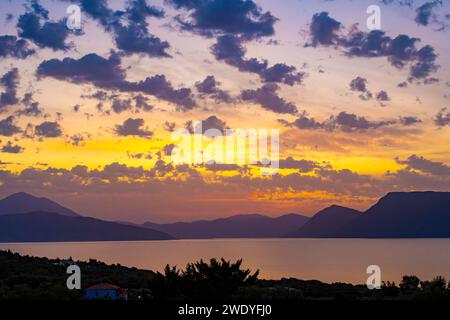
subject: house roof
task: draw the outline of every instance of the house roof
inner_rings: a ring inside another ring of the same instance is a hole
[[[116,290],[120,289],[120,287],[112,284],[104,283],[100,283],[102,284],[97,284],[89,287],[85,290]]]

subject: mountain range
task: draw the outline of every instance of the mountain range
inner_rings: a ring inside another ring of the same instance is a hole
[[[19,192],[0,200],[0,242],[51,242],[74,241],[121,241],[144,240],[165,240],[174,239],[173,237],[165,233],[147,228],[125,225],[82,216],[72,210],[62,206],[55,202],[46,198],[33,196],[23,192]]]
[[[289,237],[312,238],[411,238],[450,237],[450,192],[392,192],[383,197],[374,205],[366,211],[362,212],[349,208],[334,205],[320,211],[310,218],[297,214],[289,214],[274,218],[258,214],[238,215],[220,219],[162,224],[147,222],[141,225],[128,222],[113,222],[82,216],[74,211],[46,198],[40,198],[21,192],[0,200],[0,242],[41,242],[74,241],[112,241],[190,239],[233,238],[274,238]]]
[[[265,216],[258,214],[250,214],[248,215],[238,215],[226,218],[212,220],[208,220],[189,222],[180,222],[168,224],[159,224],[148,222],[144,223],[142,226],[167,233],[177,238],[186,239],[232,238],[273,238],[282,237],[292,232],[306,223],[309,219],[308,217],[296,214],[289,214],[274,218]]]

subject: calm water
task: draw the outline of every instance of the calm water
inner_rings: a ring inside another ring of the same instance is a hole
[[[278,279],[284,277],[293,277],[301,279],[316,279],[328,282],[336,281],[358,283],[365,283],[367,276],[365,272],[368,265],[376,264],[381,267],[383,280],[398,281],[404,274],[414,274],[423,279],[430,279],[439,274],[450,280],[450,239],[409,239],[393,240],[389,239],[377,240],[354,239],[218,239],[216,240],[188,240],[166,241],[69,243],[0,244],[0,249],[10,249],[16,252],[38,256],[66,258],[70,256],[76,259],[86,260],[93,258],[109,263],[119,263],[123,265],[161,271],[166,264],[182,266],[201,258],[222,257],[229,259],[244,258],[244,266],[253,270],[260,269],[262,279]]]

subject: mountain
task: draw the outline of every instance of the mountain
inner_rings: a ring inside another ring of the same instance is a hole
[[[335,205],[333,205],[318,212],[311,218],[298,230],[290,235],[294,237],[309,237],[313,238],[332,237],[336,235],[339,229],[351,222],[357,219],[361,216],[361,212],[353,209]]]
[[[450,237],[450,192],[411,192],[405,193],[397,192],[393,192],[380,199],[377,203],[355,220],[346,225],[339,230],[338,235],[340,237],[383,238],[442,237]]]
[[[57,242],[80,241],[126,241],[149,240],[169,240],[174,238],[167,234],[146,228],[142,228],[114,223],[87,217],[75,216],[66,216],[55,213],[38,211],[34,212],[19,214],[10,214],[0,216],[0,242]]]
[[[306,222],[308,218],[304,216],[296,214],[288,214],[280,217],[274,218],[256,214],[250,215],[240,215],[219,219],[206,221],[206,220],[190,222],[182,222],[167,224],[159,224],[148,222],[143,224],[142,226],[167,233],[177,238],[186,239],[232,238],[264,238],[281,237],[296,230]]]
[[[21,192],[10,195],[0,201],[0,215],[11,214],[25,213],[35,211],[43,211],[57,213],[61,215],[70,216],[80,216],[75,212],[62,206],[55,202],[43,197],[36,197],[27,193]]]

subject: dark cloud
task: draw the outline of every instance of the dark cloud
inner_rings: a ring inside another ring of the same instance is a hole
[[[91,138],[91,136],[92,135],[88,134],[78,133],[80,134],[66,135],[66,142],[71,145],[76,146],[81,146],[85,144],[87,140]]]
[[[383,90],[379,92],[376,95],[376,99],[381,102],[391,101],[389,100],[391,100],[387,92]]]
[[[390,121],[371,121],[364,117],[349,113],[345,112],[340,112],[339,114],[331,119],[331,125],[335,127],[339,127],[342,131],[349,132],[357,130],[362,131],[370,129],[373,129],[385,126],[392,125],[396,123],[394,120]]]
[[[119,25],[115,27],[115,41],[118,49],[123,50],[127,54],[144,53],[152,57],[172,57],[166,51],[170,48],[170,44],[166,41],[163,41],[159,38],[146,32],[147,29],[135,24],[131,24],[127,26]]]
[[[264,12],[253,0],[212,0],[208,1],[198,0],[191,1],[179,0],[167,0],[166,2],[178,9],[183,9],[187,11],[186,17],[180,15],[176,17],[182,29],[200,34],[209,37],[226,34],[235,35],[248,39],[253,39],[266,36],[270,36],[274,34],[274,23],[278,20],[268,11]]]
[[[372,121],[362,116],[358,116],[355,114],[344,112],[340,112],[337,116],[332,116],[328,119],[322,122],[317,121],[313,118],[309,117],[304,111],[294,122],[284,122],[284,126],[293,127],[304,130],[308,130],[323,129],[329,131],[340,130],[346,132],[364,131],[397,124],[402,124],[401,122],[396,120],[380,121]]]
[[[323,124],[319,122],[318,122],[313,118],[309,117],[306,113],[302,113],[292,124],[287,123],[288,127],[290,124],[299,129],[316,129],[323,128]]]
[[[278,96],[277,92],[280,86],[272,83],[270,84],[266,84],[260,88],[253,90],[243,90],[241,94],[241,98],[245,101],[249,101],[260,104],[264,108],[271,111],[282,114],[290,114],[294,115],[297,114],[298,110],[295,104],[291,102],[288,102],[282,98]]]
[[[7,106],[18,104],[19,100],[17,96],[17,90],[19,82],[19,74],[17,68],[13,68],[3,75],[0,79],[0,85],[4,87],[5,91],[1,93],[0,98],[0,112]]]
[[[400,123],[406,126],[410,126],[419,123],[423,122],[422,121],[416,117],[411,116],[407,116],[405,117],[401,117],[399,121],[400,121]]]
[[[25,149],[18,145],[14,145],[11,141],[9,141],[1,148],[1,152],[6,153],[13,153],[15,154],[20,153],[24,151],[24,150]]]
[[[279,165],[280,169],[297,169],[301,172],[305,173],[310,172],[317,168],[321,168],[322,166],[318,163],[314,161],[306,160],[303,159],[297,160],[292,157],[287,157],[287,158],[279,160]]]
[[[361,92],[365,92],[368,90],[367,87],[367,79],[360,77],[356,77],[358,78],[353,79],[350,84],[350,89],[353,91]]]
[[[373,98],[373,94],[368,90],[367,85],[368,82],[367,79],[361,77],[357,77],[350,82],[350,90],[357,92],[360,92],[359,98],[366,101],[371,99]]]
[[[233,35],[219,36],[216,43],[212,46],[211,50],[216,59],[224,62],[236,68],[240,71],[258,74],[263,82],[272,82],[283,83],[291,86],[298,83],[301,83],[305,76],[305,73],[301,72],[297,72],[295,67],[280,63],[274,65],[270,67],[268,65],[268,60],[263,60],[261,61],[255,58],[245,59],[246,50],[243,45],[243,40]]]
[[[135,119],[129,118],[128,119],[124,121],[122,125],[116,125],[115,128],[115,133],[119,136],[136,136],[148,138],[152,136],[153,132],[144,127],[145,124],[144,119],[139,118]]]
[[[169,132],[173,132],[175,131],[176,123],[174,122],[165,121],[164,125],[164,129],[168,131]]]
[[[5,136],[11,136],[13,135],[21,132],[21,129],[17,126],[15,124],[15,118],[14,116],[10,116],[2,120],[0,120],[0,135]]]
[[[156,75],[152,77],[149,77],[144,80],[132,85],[131,87],[131,91],[139,91],[146,94],[152,95],[160,99],[168,101],[174,103],[181,110],[187,110],[195,108],[198,104],[194,101],[191,89],[187,88],[174,89],[171,83],[166,79],[165,75]]]
[[[436,116],[434,120],[435,124],[438,126],[443,127],[449,125],[450,127],[450,113],[447,108],[443,108]]]
[[[29,56],[35,54],[35,49],[30,49],[27,40],[19,39],[15,36],[8,35],[4,35],[0,37],[0,57],[6,58],[7,57],[11,57],[20,59],[24,59]]]
[[[424,173],[430,174],[438,176],[450,176],[450,166],[440,162],[436,162],[423,158],[425,157],[415,155],[411,155],[407,160],[403,160],[396,159],[398,164],[406,165],[408,170],[418,170]]]
[[[385,57],[391,65],[399,69],[403,69],[409,67],[410,71],[409,82],[425,80],[433,73],[440,67],[436,64],[437,55],[433,47],[426,45],[420,48],[418,45],[420,39],[401,34],[394,38],[388,37],[384,31],[376,30],[366,32],[353,28],[348,35],[342,35],[339,31],[341,28],[341,23],[329,17],[328,12],[321,12],[313,16],[313,21],[310,28],[311,45],[316,46],[320,45],[325,46],[331,46],[343,49],[345,53],[348,57],[355,57],[374,58]]]
[[[106,31],[112,33],[114,39],[117,47],[124,55],[137,54],[145,54],[151,57],[162,58],[171,56],[166,52],[170,47],[169,43],[150,33],[147,21],[147,17],[162,18],[165,14],[163,10],[150,5],[144,0],[133,0],[127,1],[127,5],[124,11],[110,9],[106,0],[70,0],[77,3],[81,6],[83,12],[85,12],[92,18],[97,21],[104,27]]]
[[[98,87],[106,89],[118,90],[124,92],[140,92],[145,94],[152,95],[160,99],[174,103],[179,110],[188,110],[197,107],[191,89],[185,88],[175,89],[170,82],[166,79],[165,75],[155,75],[139,82],[130,82],[125,80],[126,74],[121,65],[121,59],[117,54],[111,53],[110,57],[106,59],[96,54],[89,54],[79,59],[66,58],[62,60],[54,59],[45,61],[40,64],[37,70],[37,77],[50,77],[75,83],[91,83]]]
[[[62,130],[59,124],[60,123],[55,122],[45,121],[35,127],[34,134],[39,137],[46,138],[53,138],[62,136]]]
[[[65,58],[62,60],[57,59],[45,60],[39,65],[36,72],[38,77],[52,77],[58,79],[80,84],[91,83],[99,87],[114,89],[119,88],[127,84],[125,80],[126,75],[125,70],[122,69],[120,57],[113,52],[108,59],[106,59],[94,53],[83,56],[79,59]]]
[[[336,44],[339,38],[338,32],[341,28],[342,24],[329,16],[328,12],[323,12],[314,14],[310,26],[311,46],[324,45],[331,45]]]
[[[136,95],[133,99],[135,103],[135,107],[136,111],[148,111],[146,112],[153,110],[154,107],[147,101],[150,100],[146,97],[140,94],[138,95]]]
[[[416,15],[415,20],[417,24],[424,26],[428,26],[430,22],[433,17],[433,12],[436,7],[441,6],[443,5],[442,0],[436,0],[434,1],[430,1],[425,3],[421,6],[416,9]]]
[[[131,99],[126,99],[126,100],[115,98],[117,99],[113,99],[111,106],[112,110],[116,113],[120,113],[124,111],[131,110],[132,106],[131,101]]]
[[[194,127],[195,133],[199,133],[200,132],[203,134],[209,130],[217,130],[224,134],[227,128],[227,126],[226,122],[213,115],[214,116],[210,116],[206,119],[201,121]],[[201,131],[200,128],[200,124],[201,126]]]
[[[61,50],[65,51],[71,48],[72,44],[67,44],[66,40],[71,31],[67,28],[65,20],[61,20],[56,22],[50,21],[46,21],[42,23],[41,19],[48,20],[48,12],[43,16],[42,9],[36,8],[32,9],[38,9],[38,11],[27,12],[19,17],[17,25],[18,31],[18,35],[23,38],[28,39],[35,43],[38,46],[42,48],[50,48],[54,50]]]
[[[43,115],[43,110],[39,107],[39,103],[37,102],[33,102],[29,105],[22,109],[17,111],[15,114],[18,116],[24,116],[35,117],[39,117]]]
[[[221,89],[220,88],[221,83],[217,81],[216,80],[214,76],[210,75],[211,76],[208,76],[202,81],[195,84],[196,87],[198,92],[202,94],[206,94],[211,96],[217,103],[223,102],[225,103],[229,103],[233,101],[232,97],[231,96],[228,92]]]

